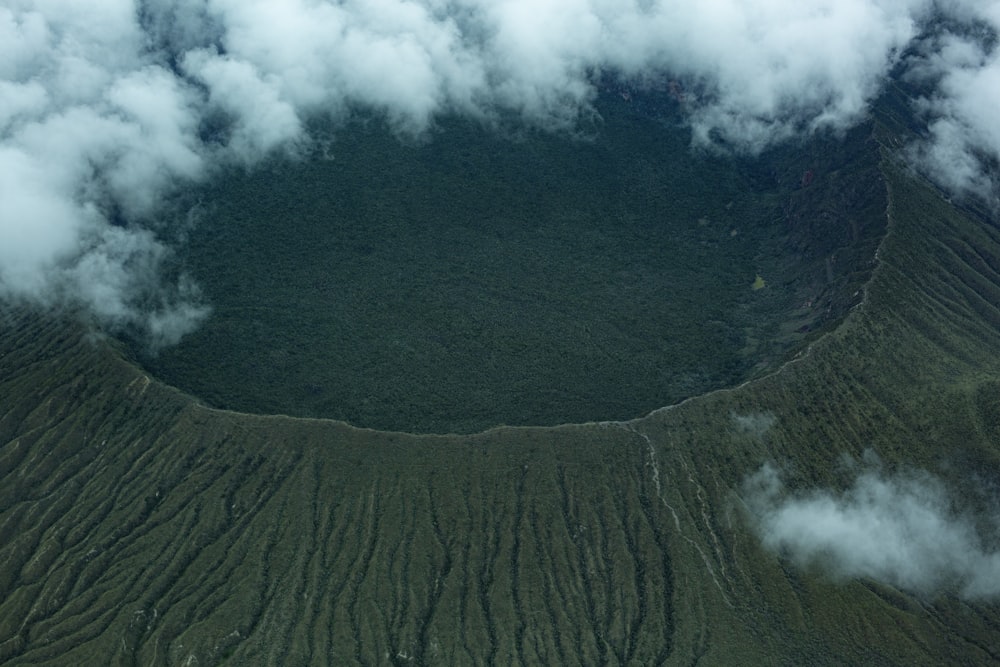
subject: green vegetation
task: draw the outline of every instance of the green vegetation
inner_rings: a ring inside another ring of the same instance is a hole
[[[853,158],[828,178],[839,187],[791,191],[783,211],[794,224],[785,243],[802,250],[803,275],[836,278],[829,304],[846,318],[777,371],[736,388],[709,393],[633,421],[544,428],[498,428],[477,435],[425,436],[369,431],[329,421],[215,411],[146,375],[106,342],[96,342],[68,323],[18,312],[5,315],[0,349],[0,661],[11,665],[342,664],[680,664],[897,665],[994,664],[1000,659],[1000,607],[989,601],[961,601],[947,593],[924,599],[870,580],[835,582],[760,548],[739,492],[744,478],[770,459],[787,468],[791,486],[845,485],[841,458],[874,450],[889,468],[916,464],[958,486],[973,472],[995,486],[1000,454],[1000,230],[952,206],[894,162],[882,124],[856,140]],[[780,267],[756,267],[735,281],[747,298],[781,292]],[[861,211],[888,211],[887,235]],[[865,181],[847,178],[868,159],[875,170]],[[866,260],[881,236],[877,265],[867,281]],[[755,270],[767,278],[767,289],[750,291]],[[778,185],[805,169],[791,161]]]
[[[857,159],[867,128],[842,146],[831,140],[790,148],[749,163],[692,153],[687,131],[663,116],[673,108],[657,95],[626,100],[607,94],[599,105],[603,122],[590,140],[539,133],[505,136],[470,122],[449,119],[425,141],[402,143],[379,123],[356,121],[300,162],[277,160],[260,171],[228,173],[198,194],[205,213],[190,233],[184,260],[215,310],[207,324],[176,347],[141,361],[157,376],[217,407],[251,412],[337,418],[359,426],[414,432],[472,432],[500,424],[540,425],[633,417],[774,367],[812,331],[837,319],[851,301],[851,272],[864,273],[884,226],[884,195],[869,186],[876,165],[870,157]],[[757,293],[747,288],[759,271],[766,273],[770,289]],[[805,171],[815,174],[807,188],[801,184]]]

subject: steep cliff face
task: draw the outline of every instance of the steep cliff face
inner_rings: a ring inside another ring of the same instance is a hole
[[[989,598],[963,599],[954,587],[917,593],[868,577],[835,578],[823,560],[807,564],[762,548],[745,481],[768,461],[782,468],[792,490],[847,488],[853,475],[842,461],[877,454],[886,470],[912,466],[932,472],[952,489],[968,488],[970,474],[995,483],[1000,462],[995,436],[1000,419],[1000,231],[953,208],[885,155],[873,175],[838,191],[850,169],[816,170],[816,180],[791,200],[789,216],[818,234],[801,233],[802,252],[814,257],[820,286],[831,254],[834,286],[857,278],[838,271],[837,256],[856,239],[873,246],[876,227],[844,228],[840,203],[885,201],[888,230],[878,249],[878,265],[841,323],[775,372],[733,389],[714,392],[632,421],[545,428],[500,428],[469,436],[420,436],[355,429],[338,422],[240,414],[209,409],[126,361],[113,346],[62,320],[23,313],[6,313],[0,345],[0,657],[7,664],[561,664],[990,664],[1000,659],[1000,608]]]

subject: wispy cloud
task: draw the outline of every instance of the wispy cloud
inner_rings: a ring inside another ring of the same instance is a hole
[[[842,490],[816,489],[791,493],[786,490],[777,469],[767,464],[745,482],[742,495],[753,513],[762,544],[801,566],[815,565],[835,579],[870,578],[919,594],[950,592],[969,598],[996,597],[1000,592],[1000,549],[980,533],[984,522],[957,506],[941,480],[927,473],[913,470],[888,474],[875,467],[859,472],[851,486]],[[984,523],[994,532],[1000,527],[992,516]]]
[[[1000,152],[1000,123],[996,114],[1000,106],[1000,52],[997,48],[997,32],[1000,27],[1000,3],[970,3],[966,8],[960,4],[955,11],[963,28],[959,33],[941,27],[917,45],[916,54],[909,63],[908,78],[922,83],[933,91],[918,102],[918,110],[928,119],[930,136],[927,140],[912,147],[913,158],[935,181],[958,195],[974,195],[991,201],[996,207],[1000,186],[997,163]]]
[[[129,3],[101,3],[86,7],[72,2],[18,3],[0,10],[0,74],[3,89],[0,120],[0,293],[10,300],[82,306],[107,325],[151,330],[152,319],[165,322],[176,316],[178,322],[161,328],[153,344],[168,344],[197,324],[206,311],[181,290],[161,283],[161,265],[170,251],[149,226],[163,198],[177,183],[201,179],[206,166],[196,133],[199,117],[197,92],[145,50],[146,37],[136,21],[135,8]]]

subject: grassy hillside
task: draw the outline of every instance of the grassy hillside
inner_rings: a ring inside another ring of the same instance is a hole
[[[417,436],[358,429],[330,421],[247,415],[210,409],[127,363],[113,345],[87,337],[73,325],[36,315],[7,314],[0,344],[0,658],[10,665],[339,664],[789,664],[992,664],[1000,660],[1000,606],[946,595],[922,599],[870,580],[835,582],[760,549],[739,491],[745,477],[769,459],[786,467],[792,486],[843,485],[841,457],[873,450],[888,466],[919,465],[959,484],[970,470],[995,481],[1000,459],[1000,231],[949,206],[932,188],[905,173],[885,152],[875,182],[884,189],[888,227],[873,275],[844,322],[774,374],[629,421],[546,428],[500,428],[468,436]]]

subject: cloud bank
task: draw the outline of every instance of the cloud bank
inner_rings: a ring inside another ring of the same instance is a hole
[[[986,542],[973,515],[958,509],[940,479],[915,471],[887,475],[874,468],[858,474],[852,486],[842,491],[817,490],[788,495],[776,470],[768,464],[750,478],[744,486],[744,498],[757,520],[756,526],[764,546],[783,555],[800,566],[816,565],[836,579],[867,578],[878,580],[908,591],[927,595],[943,592],[956,593],[967,599],[995,597],[1000,593],[1000,551],[995,544]],[[995,535],[1000,526],[992,517],[989,524]]]
[[[667,79],[681,81],[694,142],[753,152],[803,133],[847,128],[861,119],[893,68],[904,64],[932,84],[921,106],[931,126],[929,141],[914,151],[915,158],[944,185],[957,191],[986,192],[997,184],[989,169],[1000,153],[1000,132],[994,119],[1000,70],[994,34],[1000,23],[1000,2],[887,0],[547,0],[103,0],[85,5],[67,0],[13,0],[0,7],[0,296],[6,300],[81,308],[107,327],[144,330],[154,343],[169,344],[194,327],[207,313],[190,281],[170,271],[173,236],[165,203],[177,192],[210,177],[221,164],[253,165],[275,151],[295,154],[308,145],[307,120],[318,115],[340,120],[357,111],[381,114],[401,133],[420,134],[442,113],[461,113],[489,123],[512,118],[540,127],[570,130],[590,109],[601,76],[623,77],[635,86]],[[950,27],[928,32],[932,19],[945,15]]]

